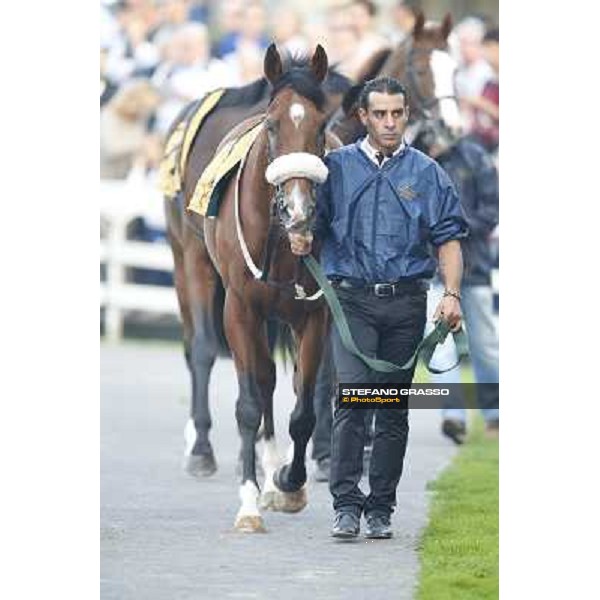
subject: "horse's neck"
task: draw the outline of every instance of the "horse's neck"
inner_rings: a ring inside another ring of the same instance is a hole
[[[273,195],[273,190],[266,180],[265,173],[268,166],[267,149],[267,133],[263,130],[258,136],[248,153],[246,163],[250,163],[251,167],[246,164],[246,169],[249,174],[248,188],[251,192],[240,196],[240,202],[246,204],[249,208],[253,215],[257,216],[261,215],[267,223],[270,218],[271,199]]]
[[[409,44],[413,43],[411,38],[401,43],[397,50],[393,51],[388,58],[383,64],[378,76],[390,76],[403,81],[407,68]]]

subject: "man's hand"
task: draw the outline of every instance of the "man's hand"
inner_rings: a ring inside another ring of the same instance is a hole
[[[290,233],[289,236],[291,250],[293,254],[302,256],[310,253],[312,245],[313,238],[313,234],[309,232],[306,235],[294,233]]]
[[[462,313],[459,300],[451,295],[443,297],[438,306],[434,315],[434,321],[436,322],[441,319],[447,322],[452,332],[456,332],[461,328],[462,322]]]

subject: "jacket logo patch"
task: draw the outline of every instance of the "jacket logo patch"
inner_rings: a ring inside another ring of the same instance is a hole
[[[417,195],[417,193],[412,189],[410,185],[405,185],[399,188],[399,193],[402,198],[406,200],[413,200]]]

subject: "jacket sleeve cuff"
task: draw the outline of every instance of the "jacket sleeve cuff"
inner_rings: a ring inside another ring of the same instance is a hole
[[[431,236],[431,243],[436,246],[439,246],[451,240],[460,240],[466,238],[468,235],[469,231],[466,223],[457,222],[457,221],[453,219],[451,220],[443,221],[437,225]]]

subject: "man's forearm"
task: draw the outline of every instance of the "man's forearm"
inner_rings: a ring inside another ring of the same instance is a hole
[[[439,246],[438,251],[439,270],[441,279],[444,284],[446,289],[453,292],[460,292],[463,270],[463,264],[461,247],[459,240],[451,240]]]

